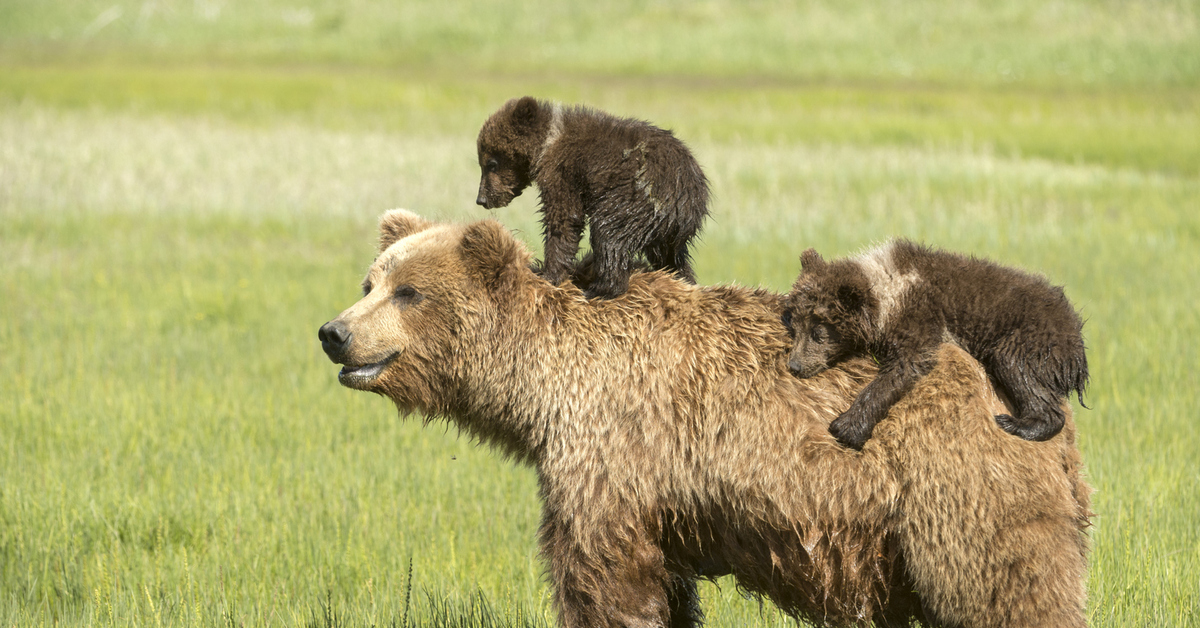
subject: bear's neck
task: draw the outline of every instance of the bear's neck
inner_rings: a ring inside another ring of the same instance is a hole
[[[485,329],[462,345],[467,353],[454,405],[445,413],[469,433],[500,448],[513,458],[536,465],[542,456],[548,438],[562,436],[563,428],[597,401],[593,380],[600,371],[610,371],[620,360],[595,346],[608,331],[589,327],[598,319],[574,292],[556,288],[530,273],[504,302],[499,304]]]

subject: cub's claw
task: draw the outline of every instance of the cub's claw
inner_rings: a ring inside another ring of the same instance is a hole
[[[829,426],[830,433],[844,446],[857,450],[861,450],[873,432],[873,425],[858,413],[847,411],[838,416]]]

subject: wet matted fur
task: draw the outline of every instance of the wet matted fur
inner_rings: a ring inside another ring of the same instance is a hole
[[[545,257],[540,272],[553,285],[569,278],[585,224],[589,225],[591,245],[595,263],[595,280],[588,288],[588,296],[613,297],[623,293],[639,254],[654,269],[670,270],[688,282],[695,283],[688,247],[708,214],[708,182],[688,147],[671,133],[640,120],[621,118],[584,106],[567,106],[526,97],[508,101],[484,123],[477,138],[477,151],[481,174],[477,203],[488,208],[505,207],[533,181],[540,192]]]
[[[574,285],[553,286],[530,271],[528,251],[497,223],[434,224],[401,210],[382,217],[380,252],[364,283],[366,296],[321,329],[320,338],[346,386],[387,395],[403,411],[441,417],[537,469],[543,510],[540,541],[562,627],[693,626],[700,623],[696,579],[733,573],[739,585],[800,618],[826,625],[934,625],[976,627],[1084,626],[1084,579],[1089,490],[1082,478],[1070,415],[1061,435],[1042,443],[1010,438],[991,419],[1001,404],[980,365],[955,346],[942,346],[937,367],[900,402],[860,453],[843,448],[828,434],[828,424],[876,373],[870,362],[852,359],[811,379],[794,378],[785,365],[792,343],[781,321],[781,295],[738,287],[695,287],[660,272],[634,274],[627,292],[618,299],[588,302]]]

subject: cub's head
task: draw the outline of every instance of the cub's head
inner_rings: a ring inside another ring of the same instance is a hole
[[[783,322],[794,339],[793,349],[789,357],[788,366],[798,376],[804,378],[813,377],[849,355],[865,349],[870,332],[871,319],[877,306],[866,277],[852,261],[827,262],[811,247],[801,255],[802,271],[784,302]]]
[[[554,107],[527,96],[519,99],[510,100],[491,116],[482,127],[477,140],[477,148],[481,177],[476,203],[490,209],[506,206],[531,183],[531,174],[535,157],[539,155],[550,130]]]
[[[489,220],[467,225],[435,224],[405,210],[393,210],[381,216],[379,253],[363,282],[363,298],[319,329],[319,340],[331,361],[344,366],[337,378],[345,387],[385,394],[404,410],[440,413],[453,398],[457,377],[464,369],[468,344],[485,335],[487,326],[494,318],[498,300],[512,292],[512,286],[521,273],[528,273],[528,252],[498,223]]]

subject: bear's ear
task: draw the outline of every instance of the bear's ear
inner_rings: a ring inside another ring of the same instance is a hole
[[[512,109],[511,118],[514,126],[521,129],[529,129],[536,125],[540,111],[540,105],[537,100],[530,96],[526,96],[518,99]]]
[[[803,252],[801,256],[802,272],[807,273],[816,273],[820,272],[826,268],[827,264],[817,251],[813,248],[809,248]]]
[[[469,272],[490,292],[499,292],[511,288],[517,272],[527,266],[522,247],[500,223],[492,220],[485,220],[469,225],[464,233],[461,244],[462,255]]]
[[[383,214],[379,221],[379,250],[380,254],[397,241],[407,236],[429,228],[433,223],[408,210],[400,209],[394,209]]]
[[[848,312],[859,312],[863,310],[867,304],[868,298],[866,287],[853,283],[844,283],[838,286],[836,292],[836,297],[839,304]]]

